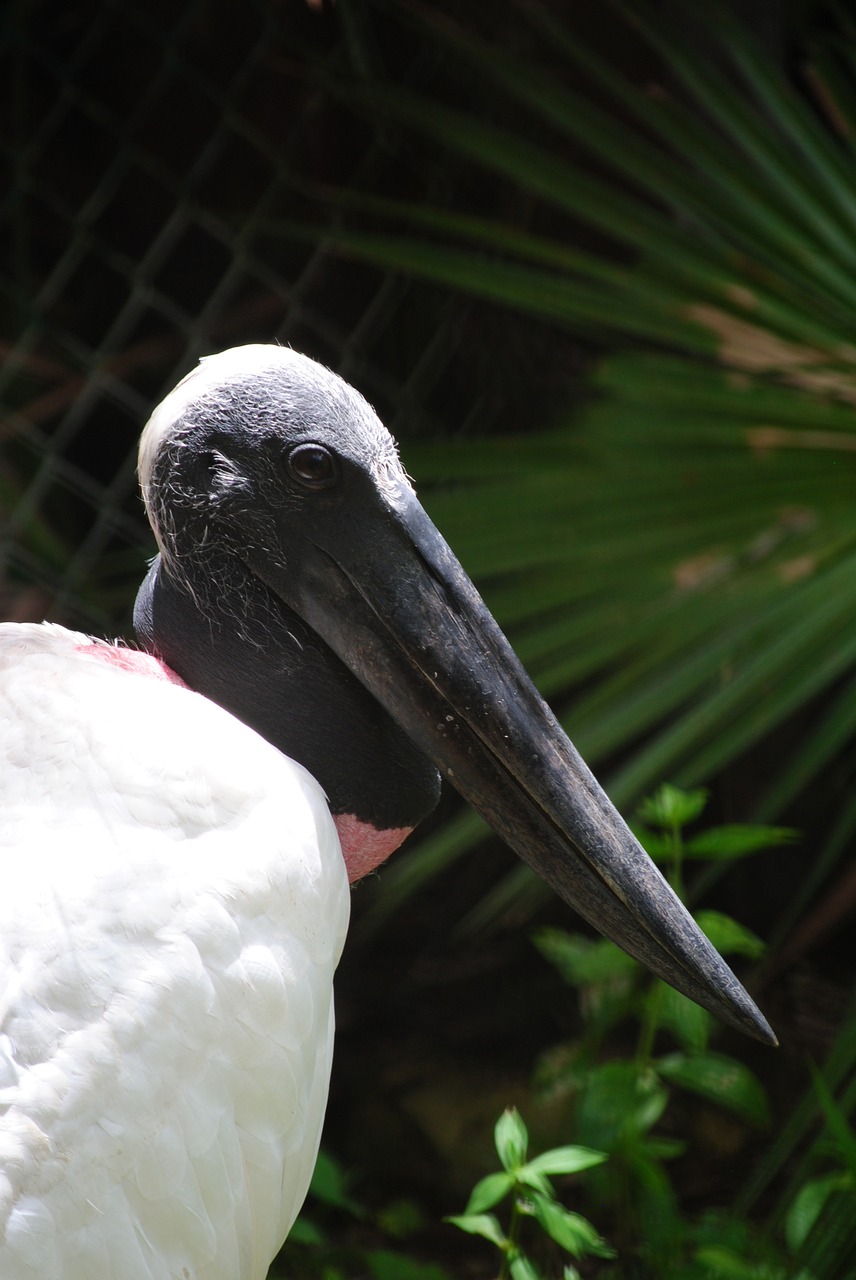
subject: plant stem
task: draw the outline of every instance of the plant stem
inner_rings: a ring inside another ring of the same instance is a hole
[[[510,1275],[509,1268],[509,1260],[511,1256],[517,1249],[517,1240],[520,1229],[521,1215],[518,1206],[518,1197],[516,1186],[512,1198],[512,1205],[510,1222],[507,1237],[507,1248],[503,1254],[502,1265],[499,1275],[498,1280],[509,1280]]]
[[[659,1009],[662,999],[663,986],[656,982],[650,991],[646,1006],[645,1016],[642,1018],[635,1057],[637,1070],[640,1073],[650,1068],[653,1052],[654,1039],[659,1021]]]
[[[651,990],[644,1017],[641,1022],[636,1054],[637,1068],[640,1072],[650,1068],[656,1031],[659,1021],[659,1011],[662,1000],[663,988],[660,983],[656,983]],[[683,854],[683,844],[682,829],[678,823],[671,823],[667,830],[670,848],[670,856],[666,874],[669,883],[679,898],[684,901],[682,870]]]
[[[684,901],[683,879],[682,874],[683,850],[682,828],[676,824],[670,827],[669,836],[671,847],[671,863],[669,868],[668,879],[671,886],[679,898]]]

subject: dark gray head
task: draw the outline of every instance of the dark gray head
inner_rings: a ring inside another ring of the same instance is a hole
[[[216,513],[221,534],[246,530],[246,524],[234,518],[243,503],[254,505],[254,527],[260,527],[260,498],[281,517],[284,511],[298,519],[313,506],[315,494],[341,480],[341,468],[367,476],[370,484],[394,503],[400,493],[413,494],[392,438],[366,400],[346,382],[316,362],[288,348],[255,343],[202,359],[155,410],[142,434],[139,453],[139,473],[144,503],[164,560],[179,574],[181,556],[200,554],[198,522],[192,517],[188,531],[185,520],[203,505],[208,513]],[[318,449],[327,448],[337,474],[310,476],[309,471],[326,466]],[[339,504],[334,502],[325,509],[334,516]],[[198,488],[205,484],[204,501]]]

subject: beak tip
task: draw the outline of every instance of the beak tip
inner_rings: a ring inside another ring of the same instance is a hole
[[[722,963],[722,968],[728,974],[729,982],[720,984],[716,1006],[708,1006],[718,1017],[751,1038],[770,1047],[777,1047],[779,1043],[777,1036],[755,1002],[736,977]]]
[[[767,1020],[754,1003],[750,1001],[751,1005],[750,1016],[743,1024],[743,1029],[753,1038],[773,1049],[779,1046],[779,1040]]]

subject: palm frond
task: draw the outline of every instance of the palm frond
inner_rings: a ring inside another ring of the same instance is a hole
[[[704,47],[677,38],[632,5],[628,17],[662,64],[665,86],[645,92],[564,29],[552,10],[534,0],[516,7],[544,49],[544,59],[519,57],[432,10],[405,5],[413,21],[500,110],[485,113],[425,100],[409,89],[376,85],[341,88],[357,109],[376,112],[550,211],[550,235],[513,219],[351,194],[342,198],[333,239],[343,252],[556,322],[603,347],[588,406],[564,423],[495,441],[490,452],[472,443],[415,446],[406,452],[407,465],[427,489],[427,504],[472,572],[545,693],[558,700],[565,722],[584,754],[608,773],[608,786],[619,804],[631,804],[664,777],[688,786],[710,778],[817,705],[775,776],[758,782],[757,813],[773,819],[856,742],[856,698],[830,701],[836,688],[851,689],[856,668],[856,430],[856,161],[849,124],[856,119],[856,35],[844,25],[816,49],[813,64],[800,82],[772,63],[737,20],[708,10],[695,15]],[[460,854],[479,833],[473,825],[465,836],[428,841],[421,856],[432,870]],[[386,877],[381,895],[420,875],[418,853]]]

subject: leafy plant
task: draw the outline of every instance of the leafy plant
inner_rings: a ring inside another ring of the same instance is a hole
[[[678,1178],[669,1171],[689,1150],[686,1115],[681,1113],[681,1094],[700,1098],[702,1105],[732,1116],[737,1125],[762,1131],[769,1127],[770,1109],[764,1088],[742,1062],[710,1047],[715,1025],[708,1014],[658,981],[654,981],[610,943],[543,929],[535,938],[540,950],[577,989],[584,1017],[583,1035],[571,1045],[560,1045],[541,1061],[538,1077],[542,1089],[573,1100],[573,1137],[609,1153],[606,1169],[593,1168],[582,1188],[600,1207],[611,1206],[622,1267],[615,1275],[669,1276],[674,1280],[848,1280],[856,1263],[856,1139],[847,1117],[856,1103],[856,1082],[845,1073],[852,1070],[852,1023],[844,1024],[839,1051],[832,1055],[824,1073],[812,1070],[812,1094],[800,1107],[799,1136],[804,1139],[819,1111],[825,1131],[797,1162],[772,1214],[750,1218],[751,1198],[742,1192],[733,1203],[692,1215],[677,1192]],[[731,861],[793,840],[790,829],[733,825],[696,829],[708,796],[702,788],[686,792],[666,784],[641,804],[638,834],[680,893],[686,864],[702,860]],[[722,913],[699,911],[696,918],[722,953],[758,960],[764,947],[753,933]],[[795,1144],[777,1135],[761,1164],[779,1170]],[[630,1023],[637,1025],[633,1054],[615,1056]],[[828,1079],[843,1079],[840,1101],[836,1100]]]
[[[586,1256],[609,1258],[615,1255],[589,1221],[560,1204],[550,1176],[575,1174],[594,1167],[607,1157],[599,1152],[577,1146],[558,1147],[528,1159],[528,1131],[518,1112],[513,1108],[505,1111],[495,1126],[495,1143],[502,1169],[480,1180],[473,1189],[464,1214],[446,1219],[462,1230],[486,1238],[501,1252],[501,1267],[498,1280],[541,1280],[542,1274],[520,1242],[524,1224],[528,1219],[562,1250],[576,1259]],[[495,1214],[487,1212],[509,1196],[511,1200],[509,1226],[504,1230]],[[578,1273],[573,1266],[565,1265],[562,1280],[576,1280]]]
[[[764,1130],[770,1118],[766,1091],[744,1063],[709,1046],[715,1024],[709,1014],[665,984],[651,978],[613,944],[549,929],[536,934],[537,947],[579,991],[586,1024],[580,1040],[551,1052],[538,1071],[541,1087],[573,1099],[573,1137],[610,1155],[607,1171],[592,1170],[585,1187],[598,1203],[612,1205],[621,1256],[637,1253],[652,1275],[671,1274],[693,1251],[693,1228],[681,1206],[667,1167],[687,1151],[687,1140],[662,1129],[683,1091],[732,1116],[742,1125]],[[696,859],[737,859],[791,840],[793,832],[778,828],[731,826],[709,828],[689,837],[686,833],[702,813],[708,795],[702,788],[687,792],[665,784],[641,805],[639,834],[651,854],[662,865],[674,889],[682,894],[684,865]],[[721,912],[699,912],[697,920],[723,954],[759,958],[764,946],[752,932]],[[638,1025],[633,1055],[617,1058],[608,1050],[616,1036],[624,1034],[628,1022]],[[677,1047],[664,1052],[664,1035]]]

